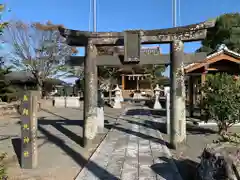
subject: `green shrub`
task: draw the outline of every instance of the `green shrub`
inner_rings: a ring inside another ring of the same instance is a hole
[[[240,112],[240,81],[231,75],[229,75],[225,73],[219,73],[215,75],[208,75],[204,86],[202,90],[203,90],[203,96],[204,94],[203,102],[205,106],[205,108],[210,118],[211,118],[216,121],[220,135],[225,135],[230,127],[235,124],[239,122]]]
[[[1,155],[0,153],[0,180],[5,180],[7,176],[6,167],[4,163],[4,161],[6,157],[6,153],[2,153]]]

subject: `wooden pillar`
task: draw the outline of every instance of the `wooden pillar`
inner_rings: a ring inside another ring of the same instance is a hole
[[[188,84],[188,90],[189,104],[189,116],[192,117],[193,117],[194,109],[194,100],[193,102],[194,94],[193,96],[194,92],[194,81],[193,76],[190,75],[189,77]]]
[[[21,135],[22,141],[21,139],[22,144],[21,149],[21,168],[28,169],[36,168],[37,166],[37,162],[38,158],[37,153],[37,142],[36,144],[37,136],[37,118],[36,116],[38,107],[37,106],[38,96],[39,92],[37,91],[29,91],[24,94],[21,106],[21,112],[22,110],[21,117]]]
[[[122,74],[122,90],[126,89],[125,88],[125,76],[126,75]]]
[[[170,90],[170,120],[171,124],[170,131],[170,143],[174,149],[176,149],[177,143],[180,142],[184,141],[186,137],[186,125],[185,104],[185,95],[186,97],[185,91],[184,72],[183,65],[184,55],[183,46],[183,42],[179,40],[174,40],[171,44],[171,52],[170,73],[171,77]]]
[[[197,86],[197,80],[196,76],[193,76],[193,109],[195,110],[196,103],[197,91],[196,84]]]
[[[203,86],[206,80],[206,72],[203,72],[201,75],[201,83]]]
[[[89,42],[89,43],[86,49],[86,55],[84,65],[85,65],[84,72],[85,81],[84,84],[84,116],[83,137],[83,146],[87,145],[88,141],[94,139],[97,133],[97,129],[98,123],[96,123],[97,119],[97,96],[98,92],[97,87],[97,68],[96,63],[97,51],[96,46]]]
[[[203,93],[201,90],[201,97],[200,102],[201,100],[200,105],[200,109],[201,107],[200,114],[201,118],[199,119],[204,120],[205,118],[204,106],[203,101]],[[206,76],[207,72],[204,68],[204,71],[201,75],[201,87],[202,85],[203,87],[206,80]]]

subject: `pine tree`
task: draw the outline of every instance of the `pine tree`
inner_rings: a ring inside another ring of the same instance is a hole
[[[202,42],[202,47],[196,51],[201,52],[210,52],[217,48],[218,45],[225,44],[229,49],[234,51],[240,53],[240,13],[228,13],[230,14],[225,14],[218,17],[216,21],[216,24],[214,28],[208,30],[207,35],[207,36]]]

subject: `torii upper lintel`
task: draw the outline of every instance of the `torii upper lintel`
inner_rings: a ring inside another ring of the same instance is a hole
[[[200,23],[184,26],[172,28],[163,29],[147,30],[125,30],[128,31],[136,32],[140,34],[140,40],[141,44],[152,44],[169,43],[175,40],[180,40],[184,42],[195,41],[203,40],[206,37],[207,29],[211,28],[215,26],[215,20],[205,21]],[[59,31],[62,36],[67,37],[69,45],[76,46],[85,46],[89,39],[91,39],[91,42],[96,45],[101,45],[120,46],[124,45],[124,32],[95,32],[83,31],[67,29],[59,27]]]

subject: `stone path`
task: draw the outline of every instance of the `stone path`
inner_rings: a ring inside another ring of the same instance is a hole
[[[122,115],[116,124],[106,125],[113,128],[108,134],[106,138],[99,147],[91,158],[89,162],[82,170],[77,177],[76,180],[180,180],[181,178],[171,158],[171,155],[163,140],[162,140],[160,132],[155,129],[157,125],[157,120],[152,117],[147,115],[151,112],[147,110],[141,111],[140,109],[139,112],[147,112],[140,115]]]

